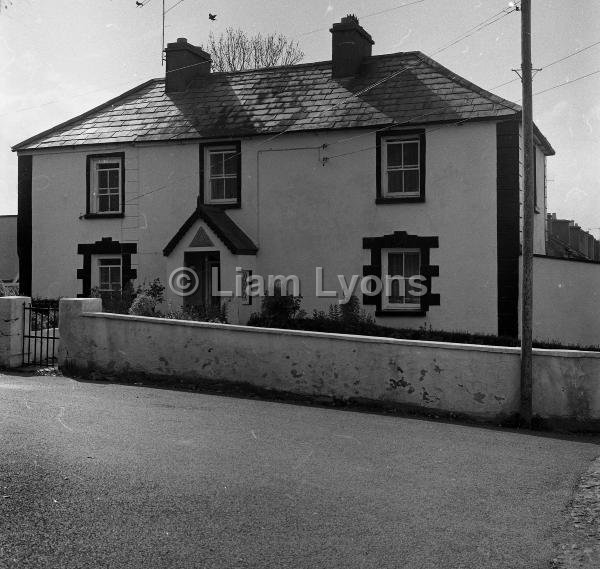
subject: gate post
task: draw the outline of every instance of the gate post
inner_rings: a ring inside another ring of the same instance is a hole
[[[81,317],[84,312],[102,312],[102,300],[98,298],[61,298],[59,302],[59,324],[60,342],[58,350],[58,369],[66,373],[73,373],[86,361],[87,347],[85,343],[85,323]]]
[[[6,297],[0,297],[0,368],[17,368],[21,366],[22,362],[24,319],[24,305],[31,305],[31,298],[23,296],[8,296]]]

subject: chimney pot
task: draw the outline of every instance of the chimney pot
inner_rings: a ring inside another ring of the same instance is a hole
[[[178,38],[176,42],[168,44],[165,50],[166,65],[165,86],[165,93],[185,91],[189,86],[192,80],[209,74],[211,70],[211,56],[200,48],[189,43],[186,38]]]
[[[360,26],[358,18],[354,14],[349,14],[341,19],[340,23],[334,23],[330,31],[332,35],[332,77],[345,77],[354,76],[359,73],[361,65],[365,59],[371,56],[374,42],[369,34]]]

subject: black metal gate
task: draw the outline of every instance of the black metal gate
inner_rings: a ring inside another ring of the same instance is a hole
[[[56,348],[59,340],[58,327],[58,308],[54,307],[40,307],[23,305],[24,315],[23,346],[22,352],[23,356],[22,366],[32,365],[41,366],[54,366],[57,360],[56,353]]]

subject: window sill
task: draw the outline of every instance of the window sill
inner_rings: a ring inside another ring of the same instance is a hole
[[[426,311],[421,309],[409,310],[404,310],[385,309],[381,310],[377,310],[375,313],[376,317],[400,317],[404,316],[415,317],[415,316],[420,317],[426,316]]]
[[[206,202],[201,205],[203,205],[208,207],[212,207],[224,209],[240,209],[241,207],[241,203],[239,202],[225,203],[216,203]]]
[[[425,202],[424,196],[411,196],[407,197],[399,197],[395,198],[389,197],[377,197],[375,201],[377,205],[378,204],[406,203],[421,203]]]
[[[83,219],[90,219],[113,218],[124,218],[125,214],[123,212],[119,213],[88,213],[82,216]]]

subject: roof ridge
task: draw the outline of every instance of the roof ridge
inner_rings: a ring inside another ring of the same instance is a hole
[[[232,71],[216,72],[212,72],[211,75],[233,75],[257,72],[268,71],[266,72],[276,71],[284,69],[294,69],[312,66],[331,65],[333,60],[329,59],[330,60],[323,60],[312,62],[307,62],[296,64],[282,65]],[[399,55],[414,55],[421,52],[416,51],[409,51],[405,52],[396,52],[389,54],[379,54],[370,56],[368,60],[390,57],[396,57]]]

